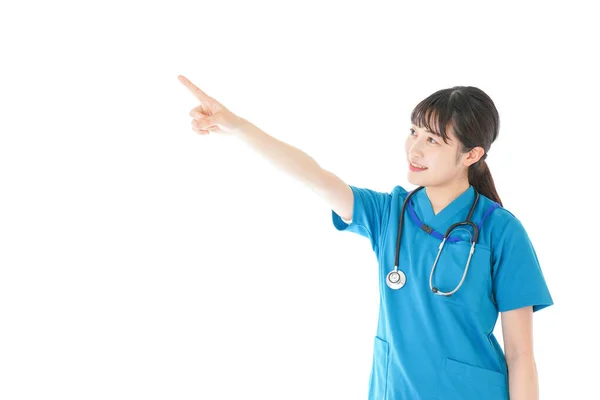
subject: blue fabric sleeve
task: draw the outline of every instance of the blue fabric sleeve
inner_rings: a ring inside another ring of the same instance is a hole
[[[337,213],[332,210],[332,220],[335,228],[341,231],[348,231],[357,233],[370,239],[373,250],[377,250],[382,235],[389,217],[391,201],[392,196],[388,193],[384,193],[364,188],[360,188],[349,185],[353,192],[354,199],[352,220],[350,224],[345,223]]]
[[[502,230],[502,237],[493,245],[493,291],[499,313],[527,306],[533,306],[533,313],[554,304],[547,286],[533,246],[521,222],[513,216]]]

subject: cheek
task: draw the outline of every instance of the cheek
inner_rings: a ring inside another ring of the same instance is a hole
[[[404,148],[407,155],[410,147],[409,141],[409,138],[408,137],[405,141],[404,146]]]
[[[457,167],[456,164],[455,160],[454,155],[450,154],[443,154],[445,155],[440,155],[440,156],[436,161],[440,168],[444,170],[449,174],[453,174]]]

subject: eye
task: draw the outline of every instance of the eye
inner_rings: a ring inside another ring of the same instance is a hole
[[[434,139],[431,137],[430,137],[427,139],[431,141],[430,143],[434,144],[438,144],[438,142]],[[409,129],[411,137],[414,133],[415,133],[417,132],[413,129],[411,128]]]

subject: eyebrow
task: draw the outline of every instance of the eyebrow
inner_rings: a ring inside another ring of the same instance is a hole
[[[433,132],[429,130],[426,128],[424,128],[424,130],[425,132],[433,134],[437,136],[441,136],[442,135],[436,132]],[[412,126],[416,128],[416,125],[413,124]]]

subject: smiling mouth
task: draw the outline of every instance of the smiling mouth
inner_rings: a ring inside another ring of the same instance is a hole
[[[409,161],[409,166],[411,169],[412,170],[426,170],[427,168],[428,167],[424,167],[417,164],[415,164]]]

